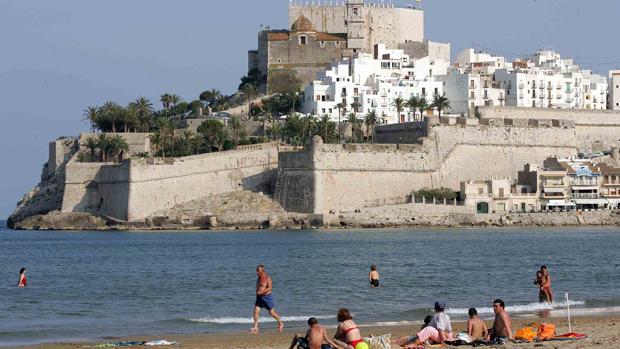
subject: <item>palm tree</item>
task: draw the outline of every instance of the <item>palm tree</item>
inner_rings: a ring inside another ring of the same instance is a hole
[[[431,105],[432,107],[437,109],[438,111],[439,117],[441,117],[442,113],[443,110],[447,110],[451,109],[450,103],[448,99],[445,96],[435,95],[433,101]]]
[[[346,109],[347,107],[345,103],[338,103],[337,106],[336,106],[339,112],[338,115],[338,122],[337,126],[338,132],[338,142],[340,145],[341,141],[341,133],[340,129],[341,117],[342,113],[346,113]]]
[[[122,120],[123,116],[123,110],[124,108],[115,102],[111,101],[107,101],[101,108],[101,112],[102,118],[106,121],[111,124],[112,133],[116,133],[116,124]]]
[[[90,123],[92,132],[94,133],[97,124],[100,120],[100,113],[101,115],[99,108],[91,106],[88,106],[84,111],[83,117],[82,120],[87,121]]]
[[[160,96],[160,100],[162,103],[163,108],[166,109],[166,110],[171,108],[172,104],[172,95],[165,93]]]
[[[159,131],[161,139],[160,140],[160,148],[162,153],[162,157],[165,157],[167,144],[173,139],[174,135],[174,130],[175,128],[171,120],[166,118],[161,117],[155,120],[155,126]]]
[[[415,114],[418,109],[418,107],[420,104],[420,98],[417,97],[417,96],[413,96],[406,101],[406,107],[408,107],[409,108],[414,120],[416,119]]]
[[[162,133],[158,130],[152,133],[149,137],[151,146],[153,146],[150,148],[154,148],[154,151],[152,151],[152,155],[156,156],[158,152],[162,149],[163,139]]]
[[[273,122],[270,127],[269,129],[269,133],[272,139],[274,140],[281,139],[283,128],[282,124],[279,122]]]
[[[220,91],[216,89],[212,89],[203,92],[199,95],[199,99],[204,102],[210,107],[214,107],[213,106],[216,102],[222,95]]]
[[[129,146],[127,142],[119,135],[114,135],[109,140],[109,152],[110,156],[114,158],[118,156],[118,162],[122,162],[123,154],[129,150]]]
[[[135,127],[138,123],[138,119],[137,114],[136,114],[134,109],[129,107],[125,108],[121,107],[119,110],[121,117],[120,115],[121,120],[119,120],[123,123],[124,127],[124,131],[125,133],[129,132],[130,128],[135,128]]]
[[[374,141],[374,127],[377,121],[377,116],[376,111],[372,110],[366,114],[364,122],[366,126],[367,131],[367,135],[370,135],[372,144]],[[372,133],[370,133],[370,128],[372,128]]]
[[[129,108],[135,112],[140,129],[143,132],[147,132],[150,130],[151,126],[153,110],[153,105],[150,100],[144,97],[140,97],[135,101],[129,104]]]
[[[356,134],[355,134],[358,123],[358,120],[355,113],[354,112],[350,112],[352,113],[349,113],[347,121],[348,121],[351,127],[352,137],[352,142],[355,143],[356,139]]]
[[[178,95],[174,94],[173,93],[170,97],[170,102],[172,107],[176,106],[178,104],[183,101],[183,98]]]
[[[403,110],[404,110],[405,106],[405,102],[403,98],[399,96],[400,97],[395,98],[392,104],[396,109],[397,111],[397,117],[399,124],[401,121],[400,115]]]
[[[245,128],[245,123],[241,118],[241,117],[234,115],[236,116],[231,116],[228,123],[228,126],[232,132],[233,141],[235,142],[235,145],[238,145],[240,139],[240,135],[244,132]]]
[[[94,163],[95,159],[96,150],[98,147],[98,141],[93,137],[88,137],[82,144],[82,146],[88,148],[90,152],[90,161]]]
[[[424,112],[430,108],[429,104],[427,102],[425,95],[422,95],[419,99],[418,110],[420,111],[421,117],[421,122],[424,118]]]
[[[257,98],[259,96],[259,92],[255,85],[253,84],[245,84],[242,89],[241,91],[243,94],[247,103],[248,103],[248,110],[247,114],[248,120],[250,117],[251,108],[253,100]]]
[[[102,162],[107,162],[107,157],[110,147],[110,138],[107,134],[103,133],[100,133],[96,142],[98,148],[100,149],[101,159]]]

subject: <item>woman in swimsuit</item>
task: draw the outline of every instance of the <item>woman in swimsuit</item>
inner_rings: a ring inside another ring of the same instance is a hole
[[[334,342],[339,346],[343,348],[350,349],[355,349],[356,346],[363,341],[360,330],[353,320],[351,315],[347,308],[342,308],[338,311],[337,316],[338,324],[336,333],[334,336]]]
[[[379,281],[380,277],[375,264],[373,264],[372,266],[371,264],[370,270],[371,270],[369,274],[369,281],[371,285],[371,287],[376,288],[374,287],[379,287]]]
[[[17,287],[22,288],[26,287],[27,285],[26,272],[26,268],[21,268],[19,274],[19,278],[18,282]]]

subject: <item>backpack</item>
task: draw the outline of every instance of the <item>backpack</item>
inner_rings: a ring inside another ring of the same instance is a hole
[[[533,327],[531,326],[526,326],[516,331],[514,339],[520,341],[530,342],[534,341],[538,335],[538,331]]]

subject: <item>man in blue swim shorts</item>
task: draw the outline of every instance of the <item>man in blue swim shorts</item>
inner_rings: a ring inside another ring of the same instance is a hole
[[[253,318],[254,320],[254,327],[250,331],[254,333],[258,333],[258,324],[260,309],[263,308],[269,311],[269,314],[277,321],[278,327],[278,331],[282,332],[284,325],[274,308],[274,301],[271,294],[272,290],[272,278],[266,273],[263,265],[259,265],[256,269],[257,276],[256,291],[256,298]]]

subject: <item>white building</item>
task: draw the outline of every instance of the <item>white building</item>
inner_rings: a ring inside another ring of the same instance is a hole
[[[609,109],[620,110],[620,70],[614,70],[609,72]]]
[[[305,99],[302,112],[317,115],[329,115],[334,120],[346,118],[346,114],[353,112],[361,119],[370,111],[376,112],[378,118],[387,123],[393,123],[411,121],[420,116],[419,111],[412,111],[406,108],[399,115],[394,104],[394,100],[400,97],[405,101],[415,96],[425,96],[429,105],[434,95],[443,95],[443,83],[435,79],[435,75],[446,75],[449,62],[442,59],[431,60],[429,57],[413,60],[401,50],[387,50],[384,45],[376,45],[373,54],[365,54],[361,53],[351,60],[346,59],[335,64],[316,78],[305,90]]]
[[[562,59],[559,54],[551,51],[541,51],[528,58],[510,63],[504,58],[482,53],[477,53],[472,49],[467,49],[459,54],[453,68],[449,69],[448,76],[442,79],[445,83],[446,97],[451,101],[453,113],[471,114],[473,109],[478,106],[507,106],[549,108],[582,109],[607,109],[606,97],[608,86],[606,79],[588,70],[582,70],[570,59]]]

